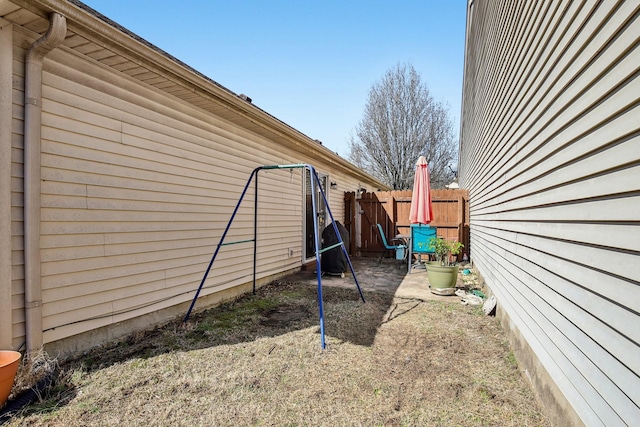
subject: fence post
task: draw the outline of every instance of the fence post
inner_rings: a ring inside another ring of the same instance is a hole
[[[389,217],[391,226],[391,238],[394,237],[397,233],[396,219],[397,215],[396,208],[396,204],[395,206],[396,200],[394,196],[393,197],[393,192],[389,192],[389,197],[387,200],[387,212],[389,213]]]

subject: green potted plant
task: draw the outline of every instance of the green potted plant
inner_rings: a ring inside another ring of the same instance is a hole
[[[455,241],[449,241],[439,237],[435,237],[430,240],[429,246],[434,252],[437,260],[437,264],[431,264],[427,265],[427,274],[431,292],[438,295],[454,295],[456,286],[458,273],[458,264],[451,264],[451,256],[458,255],[464,246],[462,243]]]

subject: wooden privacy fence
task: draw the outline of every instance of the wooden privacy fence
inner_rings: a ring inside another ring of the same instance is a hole
[[[360,194],[350,192],[345,194],[345,226],[350,233],[349,252],[358,256],[379,256],[380,252],[385,250],[380,237],[376,224],[380,223],[388,239],[399,234],[409,235],[410,231],[409,215],[412,195],[412,190],[364,193]],[[468,190],[431,190],[434,219],[430,225],[437,227],[437,235],[446,239],[461,241],[464,245],[464,252],[470,256]]]

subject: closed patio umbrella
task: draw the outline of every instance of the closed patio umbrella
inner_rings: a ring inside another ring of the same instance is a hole
[[[420,156],[416,164],[413,190],[409,218],[411,224],[429,224],[433,219],[433,214],[430,190],[430,181],[427,161],[424,156]]]
[[[436,229],[427,225],[434,219],[431,200],[430,187],[430,181],[427,161],[424,156],[420,156],[416,164],[416,166],[409,219],[411,226],[411,233],[409,253],[409,273],[411,272],[413,259],[413,254],[417,253],[419,257],[417,264],[414,266],[424,267],[421,261],[421,253],[431,253],[430,244],[431,238],[436,236]]]

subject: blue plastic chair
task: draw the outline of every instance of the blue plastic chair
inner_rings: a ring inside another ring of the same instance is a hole
[[[387,240],[381,225],[377,224],[378,229],[385,249],[391,250],[395,250],[395,259],[404,260],[406,255],[407,244],[406,246],[401,239],[394,238],[389,241],[393,242],[395,241],[399,242],[403,242],[394,245],[390,245]],[[378,266],[381,262],[384,254],[383,252],[378,261]]]
[[[411,230],[411,240],[409,250],[409,260],[408,273],[411,273],[413,254],[435,254],[435,249],[430,245],[431,239],[437,237],[437,228],[429,225],[417,224],[411,224],[410,228]]]

